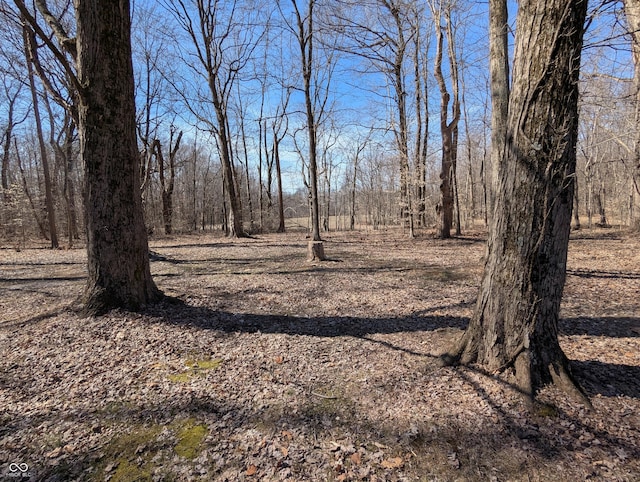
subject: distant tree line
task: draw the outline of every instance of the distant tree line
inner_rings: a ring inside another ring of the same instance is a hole
[[[487,223],[491,211],[490,186],[498,141],[492,136],[490,99],[486,15],[477,5],[451,0],[367,0],[195,1],[173,0],[165,2],[136,3],[132,14],[132,55],[135,77],[136,127],[141,191],[146,227],[152,234],[220,230],[232,235],[285,230],[287,226],[302,226],[318,238],[323,230],[402,225],[410,237],[418,228],[435,228],[443,238]],[[71,75],[75,65],[64,68],[59,56],[67,56],[78,30],[70,1],[4,2],[1,7],[3,46],[0,62],[2,81],[0,120],[2,140],[0,235],[5,241],[36,237],[49,239],[52,246],[71,245],[84,234],[83,199],[84,169],[79,160],[77,96]],[[573,227],[633,225],[640,216],[638,178],[637,75],[632,62],[620,66],[610,54],[614,50],[627,52],[629,61],[637,57],[633,4],[606,3],[592,8],[583,59]],[[607,22],[620,13],[627,13],[628,25]]]

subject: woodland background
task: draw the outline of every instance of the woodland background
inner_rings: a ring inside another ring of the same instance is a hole
[[[317,122],[319,203],[323,230],[405,225],[436,227],[442,207],[441,183],[447,177],[453,196],[453,228],[458,233],[486,222],[487,166],[490,149],[490,120],[487,13],[485,4],[452,0],[407,2],[329,0],[313,3],[316,17],[311,93]],[[251,233],[284,230],[282,219],[300,218],[297,224],[308,227],[309,170],[299,48],[294,11],[289,2],[225,1],[199,2],[134,2],[132,22],[141,179],[146,223],[151,233],[229,230],[229,196],[223,189],[222,152],[228,152],[245,230]],[[2,202],[0,206],[0,238],[15,243],[35,236],[71,246],[83,233],[82,198],[83,173],[77,158],[77,133],[67,106],[72,103],[70,80],[48,51],[31,38],[10,2],[2,2],[2,33],[0,115],[2,142]],[[633,225],[639,211],[635,151],[637,132],[635,86],[630,31],[620,1],[591,4],[582,67],[575,226]],[[72,2],[56,1],[47,5],[73,37]],[[207,62],[202,33],[192,27],[200,19],[206,20],[213,49]],[[443,169],[442,138],[450,135],[455,146],[449,169]],[[208,79],[212,77],[219,88],[213,96]]]

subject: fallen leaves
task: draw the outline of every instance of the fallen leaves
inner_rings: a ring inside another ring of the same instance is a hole
[[[169,294],[184,296],[184,304],[151,306],[144,314],[114,312],[87,322],[66,311],[25,324],[46,304],[62,305],[83,283],[56,280],[55,266],[60,266],[66,279],[82,275],[81,252],[23,251],[20,255],[33,256],[35,263],[20,265],[27,258],[11,259],[11,278],[48,278],[8,284],[0,278],[0,440],[0,460],[28,458],[52,481],[58,467],[69,467],[68,479],[83,480],[82,462],[103,467],[105,477],[136,463],[153,471],[148,479],[207,480],[395,480],[518,480],[534,468],[538,479],[584,480],[588,476],[605,480],[639,480],[640,470],[640,387],[636,377],[640,364],[636,298],[640,285],[638,278],[597,278],[598,270],[640,272],[640,242],[596,245],[601,250],[626,249],[589,268],[589,243],[569,255],[578,275],[569,277],[561,342],[569,357],[582,363],[577,375],[586,379],[597,410],[589,414],[554,391],[543,390],[541,397],[553,410],[541,414],[527,412],[507,379],[487,377],[467,368],[425,368],[433,354],[458,337],[470,314],[481,269],[482,244],[460,239],[443,242],[424,237],[410,241],[382,232],[365,234],[355,243],[348,233],[331,233],[326,248],[343,263],[311,266],[304,262],[305,245],[293,234],[238,241],[188,237],[156,242],[154,249],[181,263],[152,262],[157,284]],[[154,427],[151,439],[126,442],[126,465],[108,447],[136,425]],[[175,421],[195,420],[188,432],[178,429]],[[607,307],[615,305],[617,316],[607,315]],[[627,268],[612,266],[626,257]]]
[[[384,468],[387,469],[394,469],[402,467],[404,464],[404,459],[401,457],[393,457],[395,458],[391,458],[383,460],[380,465]]]

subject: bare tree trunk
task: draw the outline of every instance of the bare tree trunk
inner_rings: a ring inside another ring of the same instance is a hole
[[[318,185],[317,150],[317,120],[313,105],[312,80],[314,66],[313,62],[314,48],[314,14],[315,0],[307,0],[307,11],[304,18],[299,9],[296,0],[291,0],[295,12],[297,24],[297,40],[301,55],[301,67],[304,86],[305,109],[307,122],[309,166],[310,214],[311,218],[311,239],[308,254],[309,259],[322,261],[326,259],[320,235]]]
[[[40,217],[40,216],[36,207],[29,189],[28,184],[22,163],[20,154],[18,148],[17,143],[14,138],[15,145],[16,159],[18,167],[20,172],[24,191],[26,195],[37,225],[41,236],[45,239],[47,239],[47,233],[44,221]]]
[[[408,234],[409,238],[414,238],[414,218],[411,183],[411,173],[409,161],[408,127],[406,97],[405,80],[403,67],[407,45],[404,35],[405,27],[401,13],[401,7],[395,2],[382,2],[394,19],[396,28],[395,55],[392,62],[393,70],[393,78],[392,82],[395,90],[395,97],[398,119],[398,126],[395,132],[396,142],[398,149],[400,161],[400,190],[401,218],[403,225],[408,227]]]
[[[423,109],[424,105],[422,97],[423,92],[422,87],[422,68],[420,60],[421,48],[421,38],[418,18],[413,28],[414,44],[413,58],[414,68],[415,102],[415,113],[416,117],[415,122],[416,129],[415,138],[415,150],[414,159],[416,186],[416,200],[417,222],[419,226],[425,226],[426,196],[426,184],[425,174],[426,168],[422,150],[425,146],[423,142],[423,136],[428,136],[428,131],[423,132]]]
[[[17,88],[15,94],[10,94],[9,87],[5,84],[5,90],[8,102],[7,119],[7,123],[3,133],[3,151],[2,162],[0,172],[0,187],[2,188],[3,196],[3,201],[6,205],[10,200],[9,189],[9,175],[10,153],[13,130],[17,124],[23,121],[16,122],[14,115],[15,105],[22,87],[21,85]]]
[[[607,220],[606,213],[605,205],[606,199],[606,190],[602,181],[599,191],[594,196],[600,220],[597,224],[598,227],[602,227],[606,228],[610,227]]]
[[[73,151],[73,139],[76,126],[74,122],[68,114],[64,131],[64,143],[61,147],[57,142],[53,146],[56,151],[56,155],[60,160],[63,166],[64,183],[63,186],[63,195],[65,200],[68,242],[69,249],[74,245],[74,240],[79,238],[75,198],[75,191],[74,172],[75,159]]]
[[[85,198],[88,262],[88,285],[81,300],[85,314],[100,314],[112,308],[137,309],[161,298],[162,294],[157,288],[150,274],[147,237],[143,216],[140,187],[139,154],[137,149],[133,74],[130,35],[130,10],[128,0],[76,0],[78,84],[84,86],[80,92],[79,123],[80,155],[85,167]]]
[[[453,224],[454,208],[454,183],[453,174],[455,158],[454,132],[460,115],[459,103],[454,99],[454,109],[452,121],[448,122],[448,111],[451,98],[447,88],[442,70],[442,63],[444,35],[442,30],[446,28],[449,46],[449,56],[451,65],[455,67],[455,60],[451,54],[452,29],[450,15],[450,5],[444,6],[440,5],[438,9],[432,8],[433,13],[436,23],[436,53],[434,73],[441,94],[440,117],[440,127],[442,142],[442,160],[440,178],[441,201],[439,205],[440,225],[440,237],[446,239],[451,237],[451,228]],[[455,77],[451,75],[457,97],[457,73]],[[443,14],[446,21],[446,27],[441,26]],[[444,13],[441,8],[445,8]]]
[[[626,18],[630,28],[632,40],[632,50],[634,66],[635,123],[635,136],[633,178],[634,187],[637,195],[635,198],[640,200],[640,0],[624,0],[624,6]],[[632,228],[640,232],[640,206],[634,206],[636,214],[636,218],[632,220]]]
[[[472,160],[472,153],[471,136],[469,126],[468,106],[466,102],[466,85],[464,81],[464,75],[461,75],[461,96],[462,104],[465,113],[464,117],[465,121],[464,124],[465,130],[467,162],[468,162],[467,181],[467,186],[468,200],[470,208],[469,218],[471,219],[471,225],[475,224],[476,210],[475,197],[474,178]]]
[[[48,154],[42,129],[42,123],[40,115],[38,95],[35,84],[35,76],[33,70],[31,50],[35,48],[35,34],[25,25],[23,32],[25,53],[29,80],[29,85],[31,92],[33,109],[38,140],[40,150],[43,173],[45,188],[45,201],[48,225],[51,244],[51,249],[57,249],[59,245],[57,231],[55,211],[55,206],[53,197],[51,176],[49,168]]]
[[[166,170],[165,161],[160,141],[156,138],[151,145],[152,153],[156,156],[158,163],[158,170],[161,189],[162,207],[162,212],[164,227],[164,232],[168,235],[172,234],[173,202],[173,195],[176,175],[175,168],[177,152],[179,148],[183,133],[183,131],[180,131],[174,145],[173,140],[174,131],[172,127],[170,134],[169,145],[169,178],[167,181],[165,170]]]
[[[285,227],[284,204],[283,193],[282,178],[280,158],[279,149],[279,142],[276,135],[274,133],[274,144],[273,148],[274,152],[274,160],[276,167],[277,184],[278,194],[278,214],[279,222],[277,230],[278,233],[285,233]]]
[[[487,257],[475,313],[460,343],[451,356],[444,357],[447,362],[478,363],[492,373],[514,368],[518,387],[532,398],[544,384],[557,383],[588,402],[572,376],[569,363],[558,342],[558,318],[565,278],[573,196],[578,118],[578,84],[581,48],[587,4],[586,0],[549,0],[545,2],[526,0],[519,3],[514,64],[514,82],[509,105],[507,148],[501,166],[494,212],[490,225]]]
[[[484,170],[488,180],[487,187],[488,192],[487,215],[489,221],[493,214],[494,203],[501,166],[501,162],[505,159],[505,153],[508,113],[510,93],[509,76],[508,26],[508,15],[507,0],[489,0],[490,69],[491,103],[492,107],[491,116],[491,154],[489,168]]]
[[[581,230],[581,225],[579,213],[579,184],[576,175],[574,183],[574,204],[573,208],[574,226],[574,230]]]
[[[253,204],[253,200],[251,190],[251,182],[249,166],[249,156],[247,146],[247,140],[244,119],[245,116],[240,89],[238,86],[238,101],[240,133],[241,138],[243,155],[241,163],[243,164],[245,173],[245,185],[247,196],[249,215],[249,232],[252,233],[255,231],[255,224]]]

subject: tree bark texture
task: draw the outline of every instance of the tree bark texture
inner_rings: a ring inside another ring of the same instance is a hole
[[[78,128],[80,144],[80,155],[85,167],[85,202],[88,260],[88,285],[81,300],[84,313],[90,315],[103,313],[112,308],[138,309],[162,296],[151,278],[149,263],[147,235],[143,217],[135,123],[134,84],[130,37],[130,12],[128,0],[75,0],[77,27],[78,79],[81,85]]]
[[[634,188],[637,194],[635,198],[640,200],[640,0],[624,0],[624,8],[632,39],[632,51],[634,66],[635,127],[635,140],[633,166]],[[640,231],[640,206],[633,206],[636,216],[632,221],[634,229]]]
[[[565,279],[575,171],[578,110],[578,82],[582,41],[587,0],[552,0],[545,2],[526,0],[519,4],[514,62],[513,89],[510,99],[506,146],[499,173],[494,215],[491,219],[486,262],[475,313],[451,361],[466,363],[477,362],[491,372],[498,372],[512,366],[515,370],[517,383],[521,390],[533,397],[539,388],[553,381],[581,394],[571,375],[569,363],[558,343],[558,322],[560,305]]]
[[[491,148],[490,167],[487,173],[489,178],[488,189],[487,209],[488,217],[492,216],[494,202],[501,162],[504,158],[504,152],[506,140],[510,91],[509,78],[508,21],[507,0],[489,0],[490,53],[491,118]]]

